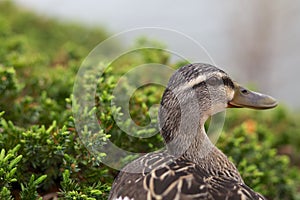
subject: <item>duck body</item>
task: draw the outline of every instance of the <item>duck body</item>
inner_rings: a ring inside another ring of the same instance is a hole
[[[166,146],[165,150],[146,154],[130,163],[123,168],[114,182],[112,188],[109,199],[112,200],[196,200],[194,199],[217,200],[230,199],[237,200],[265,200],[263,196],[255,192],[245,184],[237,169],[231,161],[218,149],[212,144],[207,135],[204,128],[204,123],[209,117],[230,107],[246,107],[260,109],[272,108],[277,104],[275,100],[269,96],[249,91],[233,82],[225,72],[211,65],[205,64],[197,63],[184,66],[175,72],[171,78],[162,98],[159,114],[159,120],[160,132],[164,139]]]
[[[229,170],[217,170],[196,164],[183,157],[177,158],[165,152],[147,154],[127,165],[124,169],[124,171],[130,170],[145,171],[141,173],[131,173],[121,172],[115,181],[111,193],[111,199],[124,200],[141,199],[150,200],[154,199],[169,200],[194,200],[198,199],[213,200],[221,200],[225,199],[232,200],[251,200],[264,200],[265,198],[248,187],[243,181],[235,169]],[[235,166],[228,161],[230,166]]]

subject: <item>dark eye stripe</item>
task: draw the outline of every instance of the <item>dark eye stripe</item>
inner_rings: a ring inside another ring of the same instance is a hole
[[[194,89],[195,89],[204,85],[206,83],[203,81],[201,82],[196,84],[191,87]]]
[[[224,77],[222,78],[223,80],[224,85],[228,86],[232,88],[234,88],[234,85],[232,81],[230,81],[232,80],[227,77]]]
[[[234,85],[232,81],[227,77],[223,77],[222,76],[223,84],[232,88],[233,90],[234,86]],[[195,89],[204,85],[205,84],[207,83],[204,81],[201,82],[196,84],[191,87],[194,89]]]

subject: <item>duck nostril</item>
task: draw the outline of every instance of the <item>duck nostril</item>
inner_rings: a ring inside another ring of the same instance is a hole
[[[246,94],[248,94],[248,90],[244,89],[243,90],[242,88],[241,93]]]

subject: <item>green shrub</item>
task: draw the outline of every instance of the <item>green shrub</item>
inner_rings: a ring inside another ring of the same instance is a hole
[[[0,195],[1,199],[12,199],[10,189],[12,189],[12,183],[17,182],[18,180],[16,174],[17,169],[17,165],[20,161],[22,159],[22,155],[16,156],[16,153],[20,147],[20,144],[13,149],[8,151],[7,155],[4,148],[3,150],[2,148],[0,155],[0,179],[1,181],[0,186],[1,190],[0,191]]]
[[[269,199],[280,200],[287,199],[299,199],[297,192],[300,181],[299,169],[290,166],[289,158],[283,155],[281,156],[277,155],[277,150],[271,147],[271,143],[259,140],[259,136],[268,137],[273,133],[262,125],[260,125],[255,121],[246,121],[240,126],[236,128],[230,133],[223,133],[218,143],[219,146],[226,155],[230,156],[231,160],[236,164],[245,182],[255,190],[263,194]],[[258,126],[256,131],[255,126]]]
[[[110,190],[110,186],[109,186],[98,181],[94,183],[89,186],[82,186],[75,182],[74,180],[70,179],[70,172],[66,169],[63,173],[63,179],[61,183],[61,188],[62,186],[61,192],[59,193],[61,198],[68,200],[68,199],[73,200],[73,199],[92,200],[106,200],[108,194]]]
[[[43,175],[36,179],[35,178],[34,174],[32,174],[32,175],[28,183],[29,184],[21,184],[21,190],[20,196],[22,200],[28,200],[37,199],[39,195],[38,194],[37,189],[39,185],[40,184],[45,180],[47,176],[45,175]],[[42,198],[39,198],[39,200],[42,200]]]

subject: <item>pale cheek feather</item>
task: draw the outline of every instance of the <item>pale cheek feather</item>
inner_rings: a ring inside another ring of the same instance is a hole
[[[227,92],[229,99],[227,100],[231,101],[233,99],[234,95],[234,90],[231,89],[227,87],[226,91],[227,89]]]
[[[204,75],[198,77],[195,79],[194,79],[182,86],[178,89],[179,91],[184,90],[188,88],[190,88],[198,83],[200,83],[206,80],[206,76]]]

